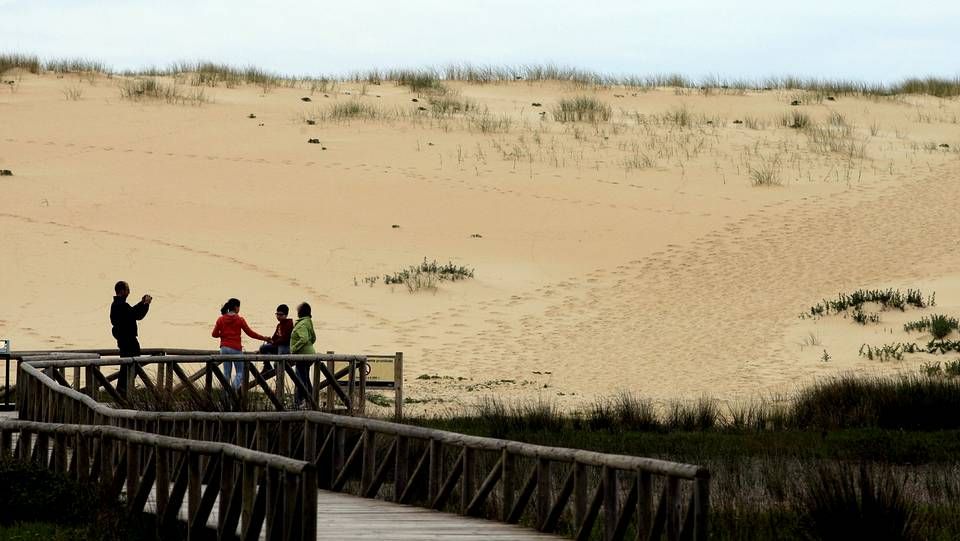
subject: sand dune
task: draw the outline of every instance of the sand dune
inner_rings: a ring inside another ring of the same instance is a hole
[[[390,82],[364,89],[350,82],[304,103],[305,89],[207,88],[210,103],[192,106],[120,99],[117,79],[24,75],[13,90],[0,89],[0,167],[15,174],[0,178],[0,333],[20,349],[112,346],[107,314],[114,281],[124,279],[156,300],[140,331],[144,346],[214,347],[209,333],[223,300],[235,295],[255,330],[269,332],[276,303],[312,302],[322,350],[375,353],[405,351],[409,394],[433,408],[487,394],[555,400],[567,408],[621,388],[664,400],[710,395],[727,401],[785,392],[816,377],[850,370],[876,372],[916,369],[924,358],[882,364],[856,355],[860,343],[903,340],[902,322],[931,310],[884,315],[879,325],[861,327],[839,318],[800,320],[797,316],[822,298],[860,287],[915,287],[937,292],[938,312],[960,311],[960,277],[955,202],[960,196],[960,101],[918,96],[818,100],[782,91],[713,93],[668,89],[624,93],[622,89],[579,89],[558,83],[450,84],[459,99],[472,99],[474,112],[438,116],[416,109],[429,100]],[[475,278],[412,294],[402,286],[366,285],[362,279],[400,270],[426,258],[475,268]],[[556,122],[551,113],[560,99],[587,94],[613,106],[613,119],[595,124]],[[335,121],[323,117],[334,103],[368,103],[378,118]],[[779,118],[800,111],[825,132],[782,127]],[[753,186],[756,175],[771,170],[782,186]],[[822,338],[821,345],[802,347],[797,342],[811,331]],[[66,85],[83,88],[80,100],[64,99]],[[453,379],[419,380],[421,373]]]

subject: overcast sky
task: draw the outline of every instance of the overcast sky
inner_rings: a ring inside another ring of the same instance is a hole
[[[691,77],[712,76],[752,78],[785,74],[889,82],[913,75],[960,76],[960,0],[808,0],[801,2],[766,0],[578,0],[342,0],[335,2],[300,0],[0,0],[0,51],[35,53],[44,58],[81,56],[101,60],[117,69],[163,66],[178,60],[214,60],[240,65],[253,64],[286,74],[343,73],[370,67],[421,66],[463,62],[503,65],[550,63],[615,74],[680,73]]]

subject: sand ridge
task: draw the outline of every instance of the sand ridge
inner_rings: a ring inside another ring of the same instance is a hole
[[[825,344],[835,361],[825,364],[796,347],[797,315],[819,299],[851,288],[937,282],[949,290],[957,269],[956,241],[942,237],[934,250],[925,240],[957,219],[953,206],[960,163],[957,101],[912,96],[886,100],[845,97],[803,108],[820,124],[841,111],[866,149],[861,159],[816,149],[804,134],[775,125],[776,116],[791,111],[787,92],[708,95],[659,90],[616,98],[613,90],[582,90],[558,84],[452,85],[511,124],[490,134],[476,127],[476,117],[388,116],[411,107],[407,89],[384,83],[377,97],[335,94],[303,104],[300,89],[216,88],[212,103],[194,106],[123,102],[110,79],[87,85],[81,101],[64,100],[61,81],[49,75],[24,77],[17,91],[0,95],[0,165],[16,174],[0,180],[5,202],[0,214],[5,260],[0,281],[0,331],[20,348],[110,346],[106,315],[113,280],[129,279],[136,295],[149,291],[158,301],[141,327],[144,344],[213,347],[209,334],[219,304],[232,295],[243,299],[242,311],[258,332],[270,330],[274,305],[309,300],[316,308],[321,349],[368,352],[405,351],[410,395],[435,406],[468,401],[488,392],[519,398],[550,398],[569,408],[621,388],[662,400],[708,395],[730,400],[785,390],[818,376],[849,370],[901,370],[920,361],[885,366],[858,358],[855,351]],[[443,286],[435,293],[408,294],[403,287],[362,284],[362,278],[396,271],[427,257],[475,268],[476,279]],[[558,123],[540,118],[559,98],[587,93],[618,107],[614,121],[595,125]],[[304,124],[303,119],[343,100],[364,100],[383,108],[384,119]],[[784,187],[751,187],[749,172],[776,157]],[[655,163],[639,171],[625,165],[641,151]],[[663,120],[683,110],[694,119],[685,127]],[[750,116],[765,119],[755,131],[732,122]],[[940,308],[948,310],[960,301],[939,295]],[[417,380],[420,374],[447,376],[451,380]],[[305,142],[317,136],[327,151]]]

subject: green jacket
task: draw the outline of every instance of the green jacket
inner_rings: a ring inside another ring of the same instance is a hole
[[[316,354],[313,344],[317,341],[311,317],[302,317],[297,320],[292,331],[290,342],[290,350],[291,354]]]

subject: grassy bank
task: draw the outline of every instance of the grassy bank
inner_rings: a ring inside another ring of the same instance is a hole
[[[959,539],[960,529],[960,417],[953,415],[960,403],[960,382],[956,378],[914,376],[897,378],[843,377],[818,383],[785,402],[752,404],[724,408],[707,399],[661,406],[627,393],[597,402],[577,412],[564,413],[550,403],[536,402],[510,404],[494,399],[440,416],[416,418],[409,422],[440,429],[547,445],[579,448],[699,464],[711,470],[711,539]]]

